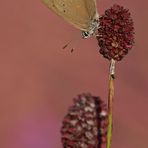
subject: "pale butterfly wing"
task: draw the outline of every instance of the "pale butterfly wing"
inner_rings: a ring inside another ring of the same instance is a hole
[[[68,22],[77,28],[83,31],[89,31],[91,26],[90,26],[94,19],[97,19],[98,13],[97,15],[96,4],[96,0],[43,0],[43,2],[47,7],[58,15],[62,17]]]

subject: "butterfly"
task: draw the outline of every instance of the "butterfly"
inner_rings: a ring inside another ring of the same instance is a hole
[[[99,25],[98,19],[99,17],[96,6],[96,0],[42,0],[45,5],[51,10],[59,16],[60,16],[69,23],[73,25],[75,27],[81,30],[82,32],[82,36],[83,38],[87,38],[91,36],[89,35],[93,35],[95,34],[97,29]]]

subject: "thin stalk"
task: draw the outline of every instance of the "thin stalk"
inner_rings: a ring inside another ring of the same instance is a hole
[[[110,61],[110,65],[109,80],[109,85],[108,100],[108,124],[107,139],[107,144],[106,148],[111,148],[112,137],[112,133],[113,119],[113,105],[114,91],[114,87],[115,71],[115,62],[113,59]]]

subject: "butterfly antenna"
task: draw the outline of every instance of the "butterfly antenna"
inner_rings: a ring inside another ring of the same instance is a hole
[[[71,54],[74,50],[74,49],[73,47],[71,50]]]
[[[79,42],[81,38],[76,38],[70,41],[61,48],[64,49],[68,47],[69,45],[73,44],[71,50],[70,49],[71,53],[73,52],[75,48],[74,49],[73,45],[76,46]]]
[[[71,54],[73,52],[75,48],[78,44],[80,41],[80,39],[75,39],[73,42],[75,41],[74,45],[76,46],[71,48]]]
[[[70,41],[61,48],[64,49],[68,47],[68,45],[73,41]]]

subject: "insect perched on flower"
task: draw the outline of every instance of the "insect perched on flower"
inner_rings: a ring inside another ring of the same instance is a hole
[[[75,27],[81,30],[82,32],[82,37],[84,38],[88,38],[91,34],[95,34],[98,28],[98,22],[99,16],[96,7],[96,0],[43,0],[43,3],[51,10],[55,13],[60,16]]]

